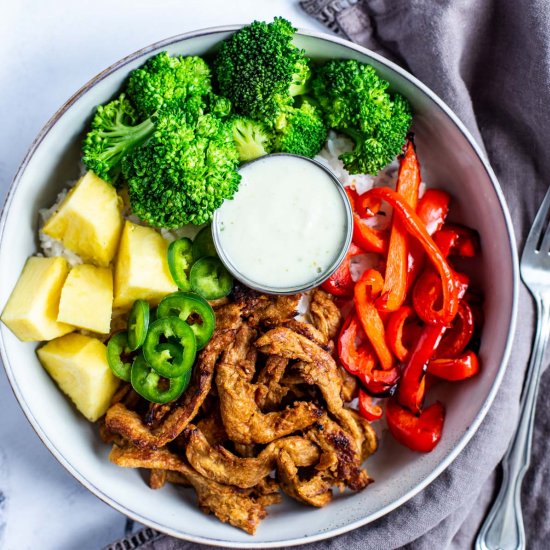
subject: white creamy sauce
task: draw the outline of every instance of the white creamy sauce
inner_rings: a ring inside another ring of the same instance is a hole
[[[281,290],[306,285],[322,277],[337,259],[345,244],[347,224],[345,200],[333,181],[324,169],[305,159],[284,155],[265,157],[245,166],[241,170],[242,178],[239,189],[233,200],[225,201],[217,214],[218,243],[229,261],[237,272],[258,286]]]

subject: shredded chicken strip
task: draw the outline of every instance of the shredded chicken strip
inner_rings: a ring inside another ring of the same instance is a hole
[[[312,293],[310,305],[310,314],[312,318],[313,324],[324,336],[326,341],[333,339],[338,333],[342,319],[340,311],[329,294],[320,289],[315,289]]]
[[[328,504],[332,498],[331,482],[330,478],[324,479],[321,474],[317,474],[308,480],[304,480],[300,479],[297,466],[293,461],[289,453],[284,451],[280,453],[278,461],[278,475],[283,491],[296,500],[315,507],[322,507]]]
[[[301,296],[300,294],[290,295],[265,295],[243,286],[236,286],[233,291],[236,304],[241,308],[242,317],[246,319],[251,326],[262,326],[270,328],[281,324],[294,318],[298,312],[298,306]]]
[[[269,356],[264,367],[259,374],[257,380],[256,403],[260,409],[268,408],[272,408],[278,405],[288,392],[289,388],[281,384],[281,382],[288,364],[288,359],[277,356]]]
[[[358,444],[354,447],[356,454],[359,458],[363,436],[361,428],[349,410],[344,408],[343,396],[343,382],[336,363],[330,355],[309,339],[285,327],[278,327],[267,332],[256,341],[259,352],[278,355],[290,359],[300,360],[294,367],[306,383],[319,387],[330,412],[337,417]]]
[[[128,447],[122,448],[114,446],[110,454],[110,461],[122,467],[133,468],[162,469],[177,472],[185,478],[194,488],[197,494],[199,506],[203,511],[216,515],[220,521],[229,523],[244,530],[250,534],[254,534],[259,523],[267,514],[265,507],[255,499],[238,488],[220,484],[199,474],[176,455],[166,449],[139,449],[135,447]]]
[[[342,391],[341,393],[343,401],[347,403],[353,400],[357,395],[359,387],[359,384],[356,377],[348,373],[342,366],[338,370],[342,380]]]
[[[318,462],[320,453],[318,447],[309,440],[298,436],[291,436],[279,439],[271,443],[255,458],[244,458],[238,457],[220,445],[211,446],[202,432],[193,426],[189,426],[184,433],[186,444],[185,450],[187,459],[193,468],[206,477],[220,483],[234,485],[241,488],[249,488],[256,485],[271,472],[275,465],[280,451],[285,450],[291,457],[294,463],[300,466],[310,466]]]
[[[215,412],[204,418],[198,421],[196,425],[211,446],[222,444],[229,439],[225,430],[218,409]]]
[[[334,343],[328,341],[325,334],[318,330],[314,325],[293,319],[293,320],[286,322],[283,326],[307,338],[316,344],[324,350],[330,353],[333,351]]]
[[[149,487],[156,490],[162,488],[166,484],[167,480],[167,475],[168,471],[164,469],[151,469],[150,473],[149,482]]]
[[[262,443],[266,444],[279,438],[308,427],[320,416],[321,412],[313,403],[299,402],[281,411],[262,413],[255,401],[257,385],[250,382],[251,378],[249,366],[250,349],[256,332],[245,324],[239,330],[232,346],[224,355],[217,368],[216,385],[219,393],[221,414],[225,428],[230,439],[238,443]]]

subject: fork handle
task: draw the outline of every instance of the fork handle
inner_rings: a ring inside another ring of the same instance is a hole
[[[531,448],[537,395],[540,381],[542,364],[550,330],[550,301],[536,295],[537,315],[537,325],[534,344],[520,404],[520,417],[518,427],[502,462],[503,474],[501,488],[492,508],[483,525],[476,540],[476,550],[525,550],[526,543],[521,504],[521,486],[530,463]]]

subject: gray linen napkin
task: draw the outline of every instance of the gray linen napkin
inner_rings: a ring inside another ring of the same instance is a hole
[[[303,0],[301,4],[305,11],[325,23],[329,28],[398,62],[431,88],[450,105],[484,148],[502,186],[510,208],[518,242],[521,247],[550,180],[550,157],[546,149],[550,142],[550,6],[545,0]],[[498,464],[505,451],[517,421],[519,397],[532,340],[534,316],[530,294],[522,287],[520,295],[518,328],[508,369],[494,403],[476,435],[454,463],[425,490],[395,511],[375,522],[347,534],[306,547],[325,550],[345,547],[350,550],[405,548],[419,550],[470,548],[494,494]],[[550,370],[543,377],[538,405],[532,463],[523,487],[524,513],[529,549],[547,548],[550,533],[549,494],[545,487],[550,486],[550,403],[547,397],[550,390]],[[114,544],[108,549],[181,550],[195,548],[196,544],[179,541],[147,529],[136,536]]]

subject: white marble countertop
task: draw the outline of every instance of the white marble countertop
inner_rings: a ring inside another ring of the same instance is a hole
[[[0,204],[3,202],[17,168],[32,140],[49,118],[78,88],[103,69],[124,56],[152,42],[190,30],[219,25],[249,22],[254,19],[270,19],[277,14],[288,18],[298,27],[325,30],[301,11],[296,0],[84,0],[18,0],[3,3],[0,21],[0,34],[4,46],[0,51]],[[16,402],[4,372],[0,368],[0,402],[3,420],[0,424],[0,548],[11,550],[41,549],[46,550],[98,549],[125,535],[126,518],[88,492],[56,461],[36,435]]]

